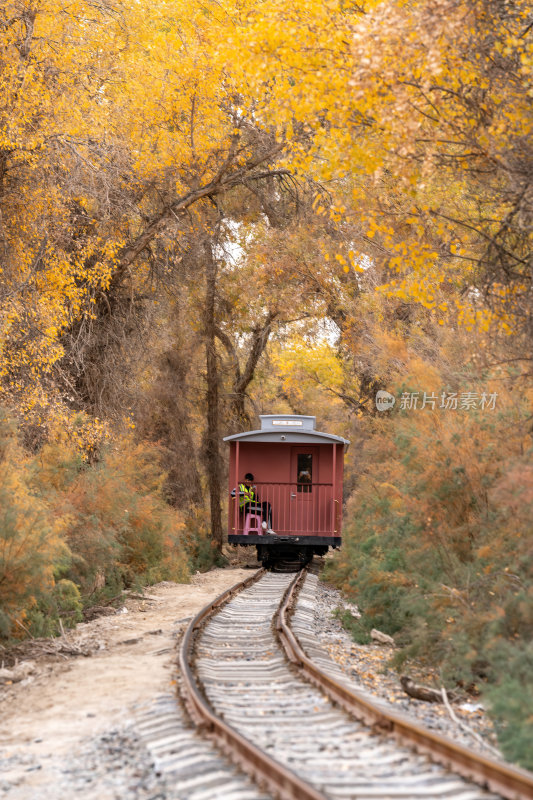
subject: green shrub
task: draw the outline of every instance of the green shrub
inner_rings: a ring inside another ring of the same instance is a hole
[[[492,680],[485,690],[485,696],[489,702],[490,713],[494,721],[500,745],[503,753],[508,760],[518,763],[529,770],[533,770],[533,642],[499,642],[497,646],[492,648],[491,657]]]
[[[215,566],[224,566],[227,562],[224,556],[218,551],[211,535],[208,513],[205,509],[196,508],[190,510],[185,520],[184,543],[188,558],[188,565],[191,572],[204,572]]]
[[[160,469],[157,448],[125,439],[115,446],[100,451],[99,462],[91,464],[81,458],[76,442],[61,433],[46,443],[37,456],[31,456],[18,444],[15,421],[5,413],[0,413],[0,638],[55,635],[80,621],[82,606],[97,604],[118,596],[125,587],[163,580],[188,581],[189,573],[183,521],[179,513],[166,504],[163,491],[165,476]]]
[[[79,585],[87,602],[115,596],[124,588],[135,583],[142,584],[164,579],[186,581],[189,576],[184,539],[184,524],[178,512],[167,505],[163,495],[164,475],[159,468],[157,448],[147,445],[135,445],[127,439],[122,445],[104,452],[99,463],[81,472],[72,482],[62,498],[63,509],[71,521],[67,536],[73,558],[66,576]]]
[[[63,537],[65,530],[65,520],[55,515],[52,510],[35,491],[32,483],[35,467],[34,461],[23,450],[17,441],[15,424],[6,412],[0,411],[0,636],[25,637],[32,623],[27,621],[29,613],[53,595],[55,584],[55,573],[58,566],[64,567],[69,564],[70,554]]]
[[[521,420],[527,416],[515,398],[502,396],[499,414],[454,413],[396,413],[366,423],[371,434],[363,457],[361,482],[347,505],[343,548],[327,565],[325,578],[340,587],[364,614],[358,621],[345,614],[343,620],[358,642],[366,642],[373,626],[393,636],[400,649],[393,658],[396,667],[417,657],[438,670],[444,685],[477,686],[491,709],[504,753],[525,766],[532,766],[525,742],[531,741],[533,710],[526,696],[532,697],[532,650],[522,643],[533,640],[533,565],[531,559],[531,531],[533,520],[533,457]]]

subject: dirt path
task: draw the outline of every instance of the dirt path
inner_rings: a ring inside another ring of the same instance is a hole
[[[145,600],[131,599],[121,612],[80,625],[66,636],[69,641],[89,647],[91,654],[86,657],[64,658],[45,656],[35,661],[34,671],[24,681],[0,688],[0,796],[17,797],[45,796],[48,786],[52,796],[58,797],[56,784],[58,764],[63,763],[85,743],[131,720],[132,707],[173,690],[173,664],[175,637],[186,621],[210,600],[235,583],[250,575],[250,569],[226,568],[195,576],[190,584],[162,583],[147,589]]]

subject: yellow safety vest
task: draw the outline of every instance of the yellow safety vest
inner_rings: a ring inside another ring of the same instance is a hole
[[[254,502],[255,494],[252,487],[248,487],[244,484],[239,484],[239,506],[242,510],[246,504]]]

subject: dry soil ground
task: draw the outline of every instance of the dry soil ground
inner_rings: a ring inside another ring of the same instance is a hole
[[[123,612],[80,625],[65,637],[69,643],[78,644],[91,653],[85,657],[42,656],[33,662],[32,673],[22,681],[0,687],[0,770],[5,796],[9,798],[40,796],[58,797],[56,782],[58,763],[67,761],[83,743],[123,724],[131,715],[132,705],[152,699],[173,689],[173,656],[176,634],[187,620],[224,590],[250,574],[250,569],[226,568],[195,576],[190,584],[161,583],[148,589],[144,599],[129,599]]]

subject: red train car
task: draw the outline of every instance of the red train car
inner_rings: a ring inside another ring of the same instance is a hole
[[[261,429],[224,437],[230,446],[229,483],[231,497],[228,518],[228,540],[230,544],[257,545],[258,557],[264,564],[271,563],[277,558],[297,556],[301,562],[309,560],[314,553],[323,554],[331,547],[336,548],[341,544],[342,499],[343,479],[343,454],[349,443],[345,438],[315,430],[316,418],[311,416],[278,414],[261,416]],[[253,479],[244,480],[247,475]]]

